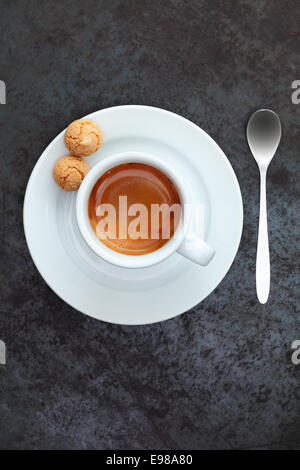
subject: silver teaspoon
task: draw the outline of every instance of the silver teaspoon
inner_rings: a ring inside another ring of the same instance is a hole
[[[281,125],[279,116],[274,111],[267,109],[261,109],[252,114],[248,122],[247,129],[247,137],[249,146],[255,160],[256,160],[260,173],[260,208],[258,237],[256,267],[256,289],[259,302],[265,304],[268,299],[270,287],[270,263],[267,219],[266,188],[266,177],[268,167],[278,147],[281,137]]]

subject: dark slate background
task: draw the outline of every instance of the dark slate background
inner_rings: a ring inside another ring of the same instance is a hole
[[[291,102],[291,82],[300,78],[299,40],[300,6],[298,1],[135,0],[89,1],[17,1],[1,0],[0,78],[7,83],[7,104],[0,107],[1,154],[0,337],[7,344],[7,365],[0,366],[0,449],[230,449],[261,448],[300,449],[300,367],[291,363],[291,342],[300,338],[300,323],[297,311],[296,280],[297,202],[299,187],[296,171],[299,149],[299,107]],[[240,249],[231,270],[216,290],[202,303],[187,313],[163,323],[141,327],[125,327],[106,324],[87,317],[68,306],[49,289],[34,267],[25,243],[22,222],[23,197],[29,176],[44,147],[71,121],[99,109],[122,104],[145,104],[165,108],[192,120],[215,138],[228,156],[240,183],[244,204],[244,229]],[[269,302],[264,307],[257,302],[255,290],[255,260],[258,217],[258,171],[245,142],[245,126],[250,113],[261,107],[272,107],[282,118],[283,134],[281,145],[269,171],[268,192],[272,278]]]

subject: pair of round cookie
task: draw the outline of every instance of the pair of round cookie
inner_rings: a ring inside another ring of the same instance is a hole
[[[53,175],[56,182],[64,191],[77,191],[83,179],[89,170],[89,164],[81,157],[87,157],[96,152],[100,147],[102,143],[102,132],[97,124],[90,120],[76,120],[69,125],[65,133],[64,140],[66,146],[72,155],[70,155],[63,157],[57,161],[53,169]]]

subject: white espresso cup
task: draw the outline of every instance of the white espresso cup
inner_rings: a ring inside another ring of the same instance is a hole
[[[181,174],[179,174],[168,164],[158,157],[149,154],[137,152],[125,152],[112,155],[105,158],[95,165],[85,177],[81,185],[77,194],[76,207],[76,215],[79,228],[83,238],[92,250],[99,256],[105,260],[115,265],[126,268],[142,268],[157,264],[164,260],[174,253],[177,252],[192,261],[200,265],[205,266],[210,262],[215,253],[214,249],[210,246],[196,233],[192,229],[192,217],[193,207],[187,184]],[[155,251],[144,255],[128,255],[117,252],[105,245],[96,235],[91,225],[88,213],[88,204],[90,195],[93,188],[99,178],[110,169],[124,163],[143,163],[158,169],[168,177],[174,184],[178,192],[182,208],[181,215],[181,219],[173,236],[161,247]]]

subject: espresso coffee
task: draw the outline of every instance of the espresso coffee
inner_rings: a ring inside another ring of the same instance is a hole
[[[174,184],[163,172],[149,165],[141,163],[126,163],[115,166],[100,177],[94,186],[89,198],[88,213],[91,225],[98,238],[108,247],[120,253],[128,255],[144,255],[152,252],[162,247],[174,234],[181,218],[181,210],[180,197]]]

